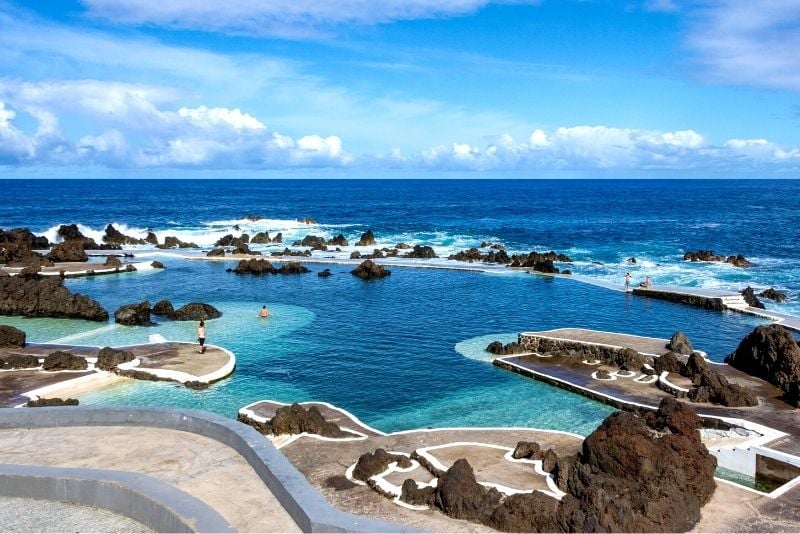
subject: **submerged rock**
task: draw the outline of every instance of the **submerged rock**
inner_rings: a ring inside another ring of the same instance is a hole
[[[0,347],[5,348],[18,348],[25,347],[26,341],[26,333],[23,331],[14,327],[6,325],[0,325]]]
[[[785,400],[790,404],[800,407],[800,348],[792,335],[783,327],[776,324],[766,326],[759,326],[744,338],[734,352],[726,357],[725,362],[734,367],[753,376],[759,377],[776,386],[785,392]]]
[[[73,293],[63,286],[63,281],[57,277],[28,279],[16,277],[0,277],[0,315],[18,315],[32,317],[78,318],[94,321],[106,321],[109,316],[108,312],[97,302],[85,296]]]

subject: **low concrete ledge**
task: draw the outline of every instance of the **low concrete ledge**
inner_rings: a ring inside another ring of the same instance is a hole
[[[170,485],[146,475],[117,471],[0,464],[0,496],[67,502],[102,508],[133,519],[157,532],[235,532],[227,521],[204,502]]]
[[[79,407],[38,408],[34,410],[24,410],[9,408],[0,409],[0,428],[41,428],[91,426],[130,426],[164,428],[189,432],[213,439],[234,449],[247,461],[300,528],[306,532],[411,532],[416,530],[401,525],[348,513],[333,508],[291,463],[267,439],[252,428],[237,421],[204,411],[153,407]]]

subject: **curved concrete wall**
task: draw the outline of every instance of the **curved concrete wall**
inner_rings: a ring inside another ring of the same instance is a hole
[[[52,408],[18,409],[8,408],[0,409],[0,428],[41,428],[87,426],[135,426],[173,429],[199,434],[229,446],[238,452],[252,467],[302,530],[306,532],[408,532],[414,530],[400,525],[343,512],[332,507],[292,464],[263,436],[252,428],[237,421],[199,410],[188,410],[153,407],[58,407]]]

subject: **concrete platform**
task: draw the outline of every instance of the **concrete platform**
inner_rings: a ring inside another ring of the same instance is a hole
[[[42,360],[51,353],[57,351],[66,351],[86,359],[89,367],[84,371],[47,372],[40,369],[10,370],[0,370],[0,406],[11,407],[21,404],[34,397],[66,397],[77,392],[105,385],[111,382],[128,379],[94,368],[100,348],[59,344],[29,344],[23,348],[0,348],[0,359],[18,355],[32,355]],[[231,374],[237,361],[232,353],[221,347],[208,346],[205,353],[199,353],[197,344],[177,342],[166,342],[120,347],[116,348],[131,351],[136,360],[118,366],[122,369],[132,369],[150,374],[158,378],[182,383],[195,382],[210,384]]]
[[[62,276],[67,278],[137,272],[143,270],[152,270],[151,262],[122,262],[122,266],[116,267],[105,266],[101,263],[85,262],[60,262],[48,267],[42,267],[39,274],[43,276]],[[13,276],[19,273],[24,267],[14,267],[2,266],[1,270]]]

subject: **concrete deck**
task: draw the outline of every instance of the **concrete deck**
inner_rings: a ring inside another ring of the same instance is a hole
[[[298,527],[248,463],[233,449],[217,441],[192,433],[165,429],[103,426],[96,427],[42,428],[0,430],[0,463],[99,469],[109,469],[146,474],[174,486],[208,504],[228,521],[236,529],[243,532],[298,532]]]
[[[141,270],[147,270],[152,269],[149,262],[125,262],[121,259],[122,265],[118,267],[112,267],[103,265],[103,263],[89,262],[59,262],[49,267],[42,267],[39,274],[43,276],[60,276],[62,275],[67,278],[135,272]],[[2,266],[0,269],[13,276],[19,273],[24,267],[16,267]],[[128,271],[129,266],[134,268]]]

